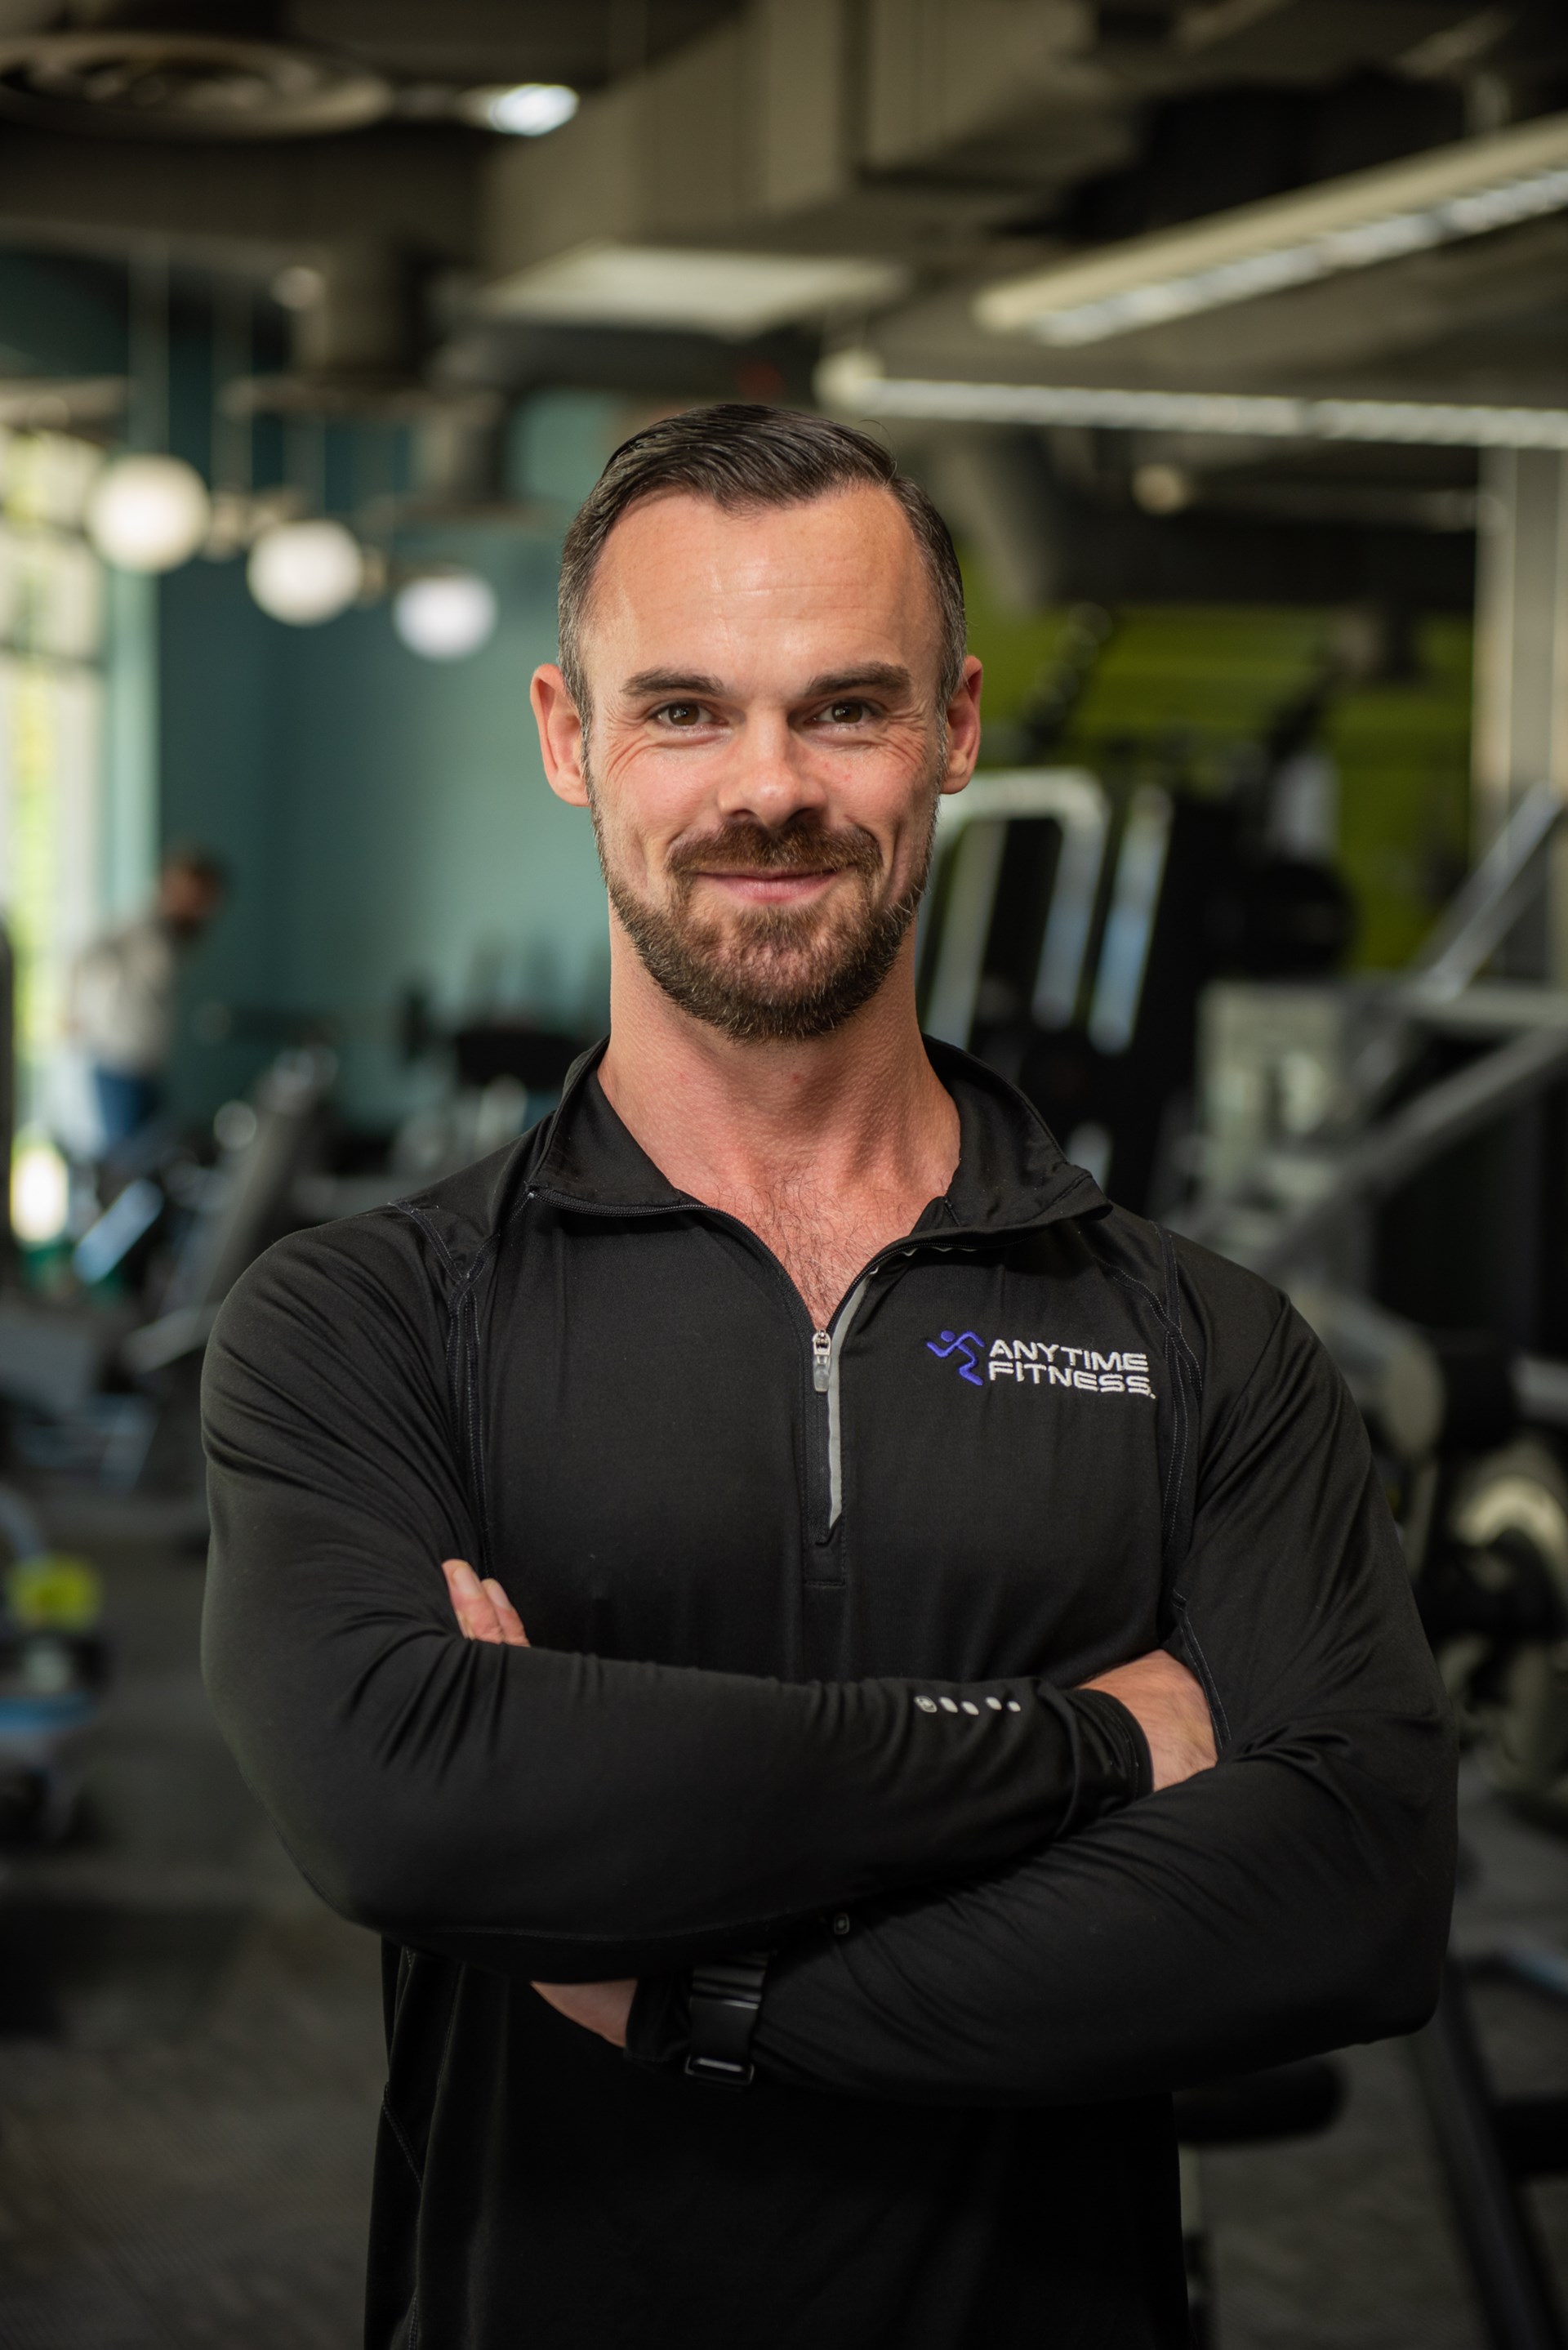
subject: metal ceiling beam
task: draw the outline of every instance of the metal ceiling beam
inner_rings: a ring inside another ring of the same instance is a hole
[[[389,129],[348,140],[247,147],[176,148],[47,137],[8,128],[0,144],[0,239],[119,258],[153,241],[192,263],[269,271],[283,262],[335,244],[347,232],[369,242],[398,244],[447,265],[468,264],[477,244],[478,195],[476,152],[465,144]]]

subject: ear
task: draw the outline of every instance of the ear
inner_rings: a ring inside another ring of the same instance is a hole
[[[971,778],[976,764],[981,739],[981,709],[982,665],[976,656],[966,657],[959,686],[947,708],[948,759],[940,791],[947,795],[961,791]]]
[[[571,698],[559,666],[548,662],[536,669],[531,681],[530,698],[536,722],[545,777],[554,794],[571,806],[587,806],[588,795],[584,766],[585,731],[583,720]]]

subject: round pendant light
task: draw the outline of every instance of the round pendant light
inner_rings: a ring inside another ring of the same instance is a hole
[[[357,600],[365,581],[365,556],[356,538],[342,524],[326,518],[275,525],[258,536],[248,557],[247,581],[255,602],[274,619],[296,626],[317,625],[335,618]]]
[[[129,454],[109,462],[99,474],[87,499],[86,522],[93,545],[107,561],[124,570],[159,574],[177,567],[195,554],[206,538],[211,515],[209,494],[200,475],[186,462],[165,454]]]
[[[401,641],[418,655],[435,660],[458,660],[473,655],[490,639],[497,621],[497,602],[493,588],[482,576],[464,570],[451,570],[416,577],[400,588],[393,604],[393,625]]]

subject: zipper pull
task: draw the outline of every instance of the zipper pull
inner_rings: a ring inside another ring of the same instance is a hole
[[[824,1331],[816,1331],[812,1334],[814,1389],[820,1394],[826,1394],[829,1386],[832,1344],[830,1335]]]

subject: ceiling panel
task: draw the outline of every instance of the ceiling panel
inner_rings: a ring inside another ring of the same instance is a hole
[[[291,36],[342,50],[398,78],[478,83],[530,79],[564,81],[586,88],[680,46],[739,9],[735,0],[291,0],[281,13]]]

